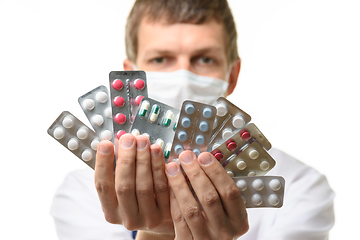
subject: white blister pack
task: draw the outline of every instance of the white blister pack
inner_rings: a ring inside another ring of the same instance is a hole
[[[198,156],[202,152],[206,151],[210,139],[216,113],[216,108],[213,106],[205,104],[187,100],[183,102],[180,114],[177,125],[171,152],[170,154],[169,161],[177,161],[178,157],[182,151],[187,150],[191,150]]]
[[[163,148],[165,159],[169,157],[176,128],[176,123],[179,116],[180,111],[177,109],[165,104],[150,98],[143,98],[131,129],[131,133],[136,136],[141,134],[149,137],[151,144],[158,144]]]
[[[237,130],[242,129],[245,125],[251,121],[251,116],[239,108],[224,97],[219,97],[212,106],[216,106],[217,112],[215,122],[208,148],[208,149],[216,148],[232,136]]]
[[[51,136],[84,162],[93,169],[95,168],[95,163],[97,147],[100,141],[95,132],[89,128],[83,123],[73,115],[70,112],[64,111],[59,116],[47,130],[48,134]]]
[[[110,97],[107,88],[104,86],[99,86],[78,98],[78,101],[86,116],[94,129],[96,134],[98,135],[101,140],[109,140],[114,142],[113,135],[113,131],[112,112],[111,108]]]
[[[260,176],[258,177],[234,177],[233,179],[240,190],[243,199],[245,204],[246,208],[252,208],[267,207],[278,208],[282,207],[284,199],[285,181],[283,177],[277,176]]]
[[[112,111],[113,125],[114,134],[116,139],[118,139],[125,133],[129,132],[132,124],[135,118],[138,107],[140,103],[143,98],[148,96],[147,91],[146,75],[144,71],[112,71],[109,75],[110,91]]]

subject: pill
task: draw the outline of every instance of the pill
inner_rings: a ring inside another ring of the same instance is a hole
[[[150,135],[148,133],[144,133],[141,135],[145,136],[150,139]]]
[[[242,179],[236,182],[237,187],[241,190],[239,191],[245,191],[247,188],[247,184],[245,180]]]
[[[99,143],[101,141],[97,138],[96,138],[93,140],[92,141],[90,145],[92,149],[96,151]]]
[[[124,85],[122,81],[118,79],[115,79],[111,84],[112,88],[116,90],[120,90],[122,89]]]
[[[207,122],[206,121],[202,121],[201,123],[200,121],[199,127],[200,131],[205,132],[207,132],[209,130],[209,126]]]
[[[79,128],[76,134],[79,139],[83,140],[87,138],[88,136],[88,131],[86,127],[82,127],[80,128]]]
[[[140,133],[138,129],[133,129],[131,132],[131,134],[135,136],[135,137],[140,135]]]
[[[117,107],[121,107],[124,106],[125,102],[125,99],[123,97],[119,96],[118,96],[116,97],[115,97],[113,101],[115,106]]]
[[[180,131],[178,134],[178,139],[182,142],[186,141],[188,137],[187,133],[184,131]]]
[[[258,158],[259,156],[259,152],[257,150],[253,149],[254,150],[250,150],[249,153],[249,157],[254,160]]]
[[[108,94],[104,92],[98,92],[95,97],[96,100],[101,103],[105,103],[106,102],[108,98]]]
[[[112,117],[112,112],[111,107],[108,107],[104,110],[104,114],[107,118],[111,119]]]
[[[152,107],[149,117],[150,122],[155,122],[157,119],[159,114],[160,108],[157,104],[154,104]]]
[[[146,114],[150,106],[150,105],[149,101],[145,100],[144,100],[141,104],[139,111],[139,116],[144,117]]]
[[[114,118],[115,122],[119,124],[124,124],[126,121],[126,116],[124,114],[120,113],[118,113]]]
[[[238,115],[239,116],[234,116],[232,120],[232,125],[236,128],[243,128],[245,124],[245,120],[242,118],[244,117],[242,117]]]
[[[172,143],[167,143],[164,150],[164,157],[167,158],[169,157],[171,150],[172,147]]]
[[[220,146],[221,144],[219,142],[215,142],[212,147],[212,150],[214,150]]]
[[[227,170],[227,174],[231,177],[234,177],[234,173],[230,170]]]
[[[98,114],[94,115],[91,119],[92,124],[98,127],[100,127],[104,122],[104,120],[102,116]]]
[[[264,171],[268,170],[270,166],[269,162],[265,161],[262,161],[260,164],[260,169]]]
[[[73,119],[70,117],[65,117],[62,122],[62,124],[65,128],[69,129],[70,128],[74,125]]]
[[[271,194],[268,198],[268,200],[269,204],[273,206],[277,206],[278,205],[280,201],[278,195],[274,194]]]
[[[174,148],[175,153],[178,155],[182,154],[180,153],[184,151],[184,150],[182,145],[176,145]]]
[[[256,206],[257,206],[261,205],[262,201],[261,195],[259,194],[254,194],[251,199],[253,204]]]
[[[252,135],[248,132],[247,131],[240,133],[242,140],[246,141],[250,140],[251,136]]]
[[[138,107],[141,103],[141,100],[145,97],[141,95],[140,95],[136,97],[135,99],[135,103]]]
[[[112,137],[112,132],[109,130],[105,130],[101,132],[100,136],[101,140],[110,140]]]
[[[215,106],[217,110],[217,114],[220,118],[221,117],[225,116],[228,111],[227,107],[225,107],[227,106],[221,103],[220,103]]]
[[[216,151],[212,153],[213,155],[219,162],[223,160],[224,156],[223,155],[220,151]]]
[[[70,150],[76,150],[79,146],[78,140],[74,138],[72,138],[68,141],[67,146]]]
[[[195,140],[196,144],[199,145],[203,145],[205,142],[205,137],[202,135],[198,135]]]
[[[85,99],[82,104],[83,108],[87,110],[87,111],[91,111],[95,106],[95,102],[91,99]]]
[[[261,191],[264,187],[264,183],[261,179],[257,179],[255,180],[254,180],[252,184],[253,188],[257,191]]]
[[[204,108],[203,112],[203,116],[208,119],[209,118],[211,118],[213,114],[213,112],[211,108],[207,107],[205,108]]]
[[[256,176],[256,173],[254,171],[250,171],[248,174],[248,177],[252,177]]]
[[[163,125],[165,126],[169,126],[171,123],[172,119],[174,115],[172,111],[170,110],[168,110],[165,115],[165,116],[162,121]]]
[[[53,134],[54,138],[59,140],[63,138],[65,136],[65,132],[63,128],[61,127],[56,127],[53,132]]]
[[[137,90],[141,90],[144,89],[145,85],[145,82],[141,79],[136,79],[134,82],[134,86]]]
[[[227,143],[227,148],[229,151],[233,151],[236,150],[237,146],[237,144],[233,141],[231,141]]]
[[[230,138],[233,134],[232,130],[229,128],[225,128],[222,132],[222,136],[223,140],[226,140]]]
[[[238,161],[236,165],[238,169],[242,171],[243,170],[247,167],[247,165],[245,161],[241,160],[239,161]]]
[[[270,188],[274,191],[279,191],[281,188],[281,184],[279,180],[278,179],[274,179],[270,181],[269,184]]]
[[[185,117],[181,119],[181,125],[185,128],[189,128],[191,125],[191,120],[187,117]]]
[[[195,108],[193,104],[189,103],[187,104],[186,104],[185,108],[184,108],[186,113],[190,115],[194,113],[195,112]]]
[[[87,149],[86,149],[82,152],[81,156],[82,160],[86,161],[90,161],[93,157],[93,154],[91,150]]]
[[[193,151],[197,157],[198,157],[201,153],[200,149],[196,148],[193,150]]]
[[[162,149],[164,145],[164,141],[160,138],[158,138],[155,142],[155,144],[159,145]]]
[[[119,130],[116,134],[117,139],[120,139],[122,135],[126,134],[126,131],[122,130]]]
[[[173,129],[175,131],[176,131],[178,123],[179,122],[175,122]]]

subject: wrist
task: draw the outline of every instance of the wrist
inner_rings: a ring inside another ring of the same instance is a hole
[[[137,231],[136,240],[174,240],[175,236],[174,234],[160,234],[158,233],[141,230]]]

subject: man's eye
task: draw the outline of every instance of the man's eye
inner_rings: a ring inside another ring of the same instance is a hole
[[[213,59],[208,57],[203,57],[199,58],[200,63],[207,64],[209,64],[213,63]]]
[[[164,63],[165,62],[165,58],[163,57],[160,57],[153,59],[153,62],[159,64]]]

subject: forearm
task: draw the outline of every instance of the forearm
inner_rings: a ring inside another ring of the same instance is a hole
[[[136,236],[136,240],[172,240],[176,237],[172,234],[159,234],[147,231],[138,231],[137,235]]]

